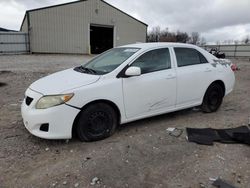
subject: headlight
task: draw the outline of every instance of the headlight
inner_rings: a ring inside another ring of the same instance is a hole
[[[57,95],[49,96],[45,96],[39,99],[39,100],[36,105],[36,109],[46,109],[51,107],[60,105],[65,103],[71,99],[74,95],[73,93],[71,94]]]

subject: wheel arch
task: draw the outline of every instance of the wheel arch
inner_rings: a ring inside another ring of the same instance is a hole
[[[100,103],[104,103],[109,105],[110,106],[114,109],[116,113],[118,118],[118,121],[120,124],[121,120],[121,113],[119,107],[113,102],[109,100],[103,99],[97,99],[99,100],[95,100],[88,103],[83,106],[80,111],[75,118],[73,124],[71,132],[72,136],[72,137],[76,135],[76,126],[80,116],[81,112],[88,108],[88,106]]]
[[[209,87],[214,84],[217,84],[221,86],[223,90],[223,96],[225,96],[226,88],[225,87],[225,83],[221,80],[216,80],[212,82],[207,88],[203,96],[203,100],[204,98],[206,93]]]
[[[216,84],[220,85],[223,90],[223,96],[225,96],[226,88],[225,87],[225,83],[221,80],[217,80],[213,82],[209,85]]]

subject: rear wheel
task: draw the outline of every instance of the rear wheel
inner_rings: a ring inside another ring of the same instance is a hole
[[[202,111],[208,113],[214,112],[217,111],[221,104],[223,100],[224,95],[222,87],[218,84],[215,83],[215,84],[210,85],[205,94],[202,105]]]
[[[118,120],[117,115],[115,111],[110,105],[103,103],[99,103],[97,104],[93,104],[89,106],[84,110],[81,112],[77,125],[76,129],[78,137],[81,141],[94,141],[101,140],[110,136],[115,132],[116,127],[118,123]]]

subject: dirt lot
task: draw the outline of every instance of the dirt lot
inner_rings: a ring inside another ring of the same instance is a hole
[[[211,114],[207,114],[191,109],[146,119],[121,126],[114,136],[105,140],[91,143],[81,143],[77,139],[73,139],[68,142],[43,140],[32,136],[24,127],[20,113],[20,105],[26,89],[31,83],[39,78],[51,73],[86,62],[88,56],[40,55],[21,55],[17,56],[0,56],[0,82],[8,84],[0,88],[0,187],[146,187],[183,187],[187,188],[212,187],[209,178],[220,177],[239,187],[250,188],[250,150],[249,146],[237,144],[221,144],[217,143],[213,146],[204,146],[187,142],[185,131],[178,139],[168,135],[166,128],[171,127],[183,128],[188,127],[202,127],[223,128],[236,127],[247,123],[250,116],[250,61],[234,60],[239,66],[241,70],[236,73],[237,83],[234,91],[224,99],[224,102],[219,111]],[[99,180],[97,184],[91,186],[91,182],[96,176]]]

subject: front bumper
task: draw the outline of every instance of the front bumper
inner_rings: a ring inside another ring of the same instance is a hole
[[[69,106],[65,104],[64,104],[46,109],[36,109],[35,106],[37,102],[43,95],[34,91],[28,88],[24,96],[28,96],[33,99],[31,103],[27,106],[25,99],[24,100],[21,107],[21,111],[23,119],[24,124],[28,131],[32,134],[38,137],[48,139],[70,139],[72,136],[72,129],[75,118],[80,111],[80,110]],[[49,126],[48,131],[43,131],[40,129],[43,124],[48,124]]]

